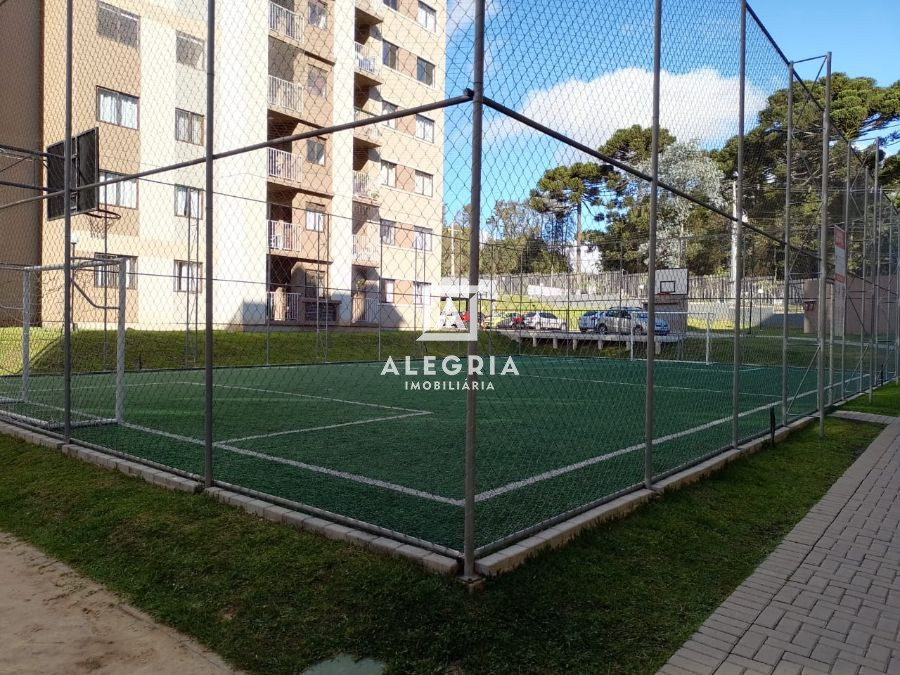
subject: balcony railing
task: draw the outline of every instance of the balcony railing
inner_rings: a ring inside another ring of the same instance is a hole
[[[379,243],[366,235],[356,233],[353,237],[353,260],[361,262],[378,262],[380,259],[380,248]]]
[[[354,131],[357,135],[373,143],[379,143],[382,138],[382,130],[380,125],[373,123],[368,125],[354,128]],[[364,121],[372,117],[373,114],[357,107],[354,112],[354,121]]]
[[[353,171],[353,190],[354,196],[367,198],[373,200],[378,198],[378,193],[374,183],[367,172],[361,171]]]
[[[285,292],[269,292],[267,300],[268,315],[270,320],[290,322],[304,322],[327,321],[333,323],[337,322],[338,314],[337,310],[338,304],[326,298],[326,288],[307,288],[307,293]]]
[[[300,84],[292,82],[270,75],[268,86],[268,101],[270,106],[275,106],[289,110],[300,114],[303,110],[303,88]]]
[[[267,220],[268,232],[269,248],[290,251],[296,251],[298,252],[302,250],[302,242],[301,238],[303,230],[302,226],[298,224],[279,220]]]
[[[382,61],[361,43],[354,43],[355,51],[356,69],[372,76],[377,76],[380,71]]]
[[[302,16],[274,2],[270,2],[269,9],[269,29],[275,33],[296,42],[302,42],[304,35],[304,20]]]
[[[301,178],[301,157],[293,155],[289,152],[272,148],[268,148],[268,176],[291,182],[299,183]]]

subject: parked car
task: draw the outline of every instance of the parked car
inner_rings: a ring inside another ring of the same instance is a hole
[[[610,309],[603,312],[602,317],[596,322],[595,331],[600,333],[645,335],[648,331],[648,314],[643,308],[627,307],[619,309]],[[655,322],[655,335],[669,335],[669,324],[664,320],[657,318]]]
[[[482,328],[485,324],[485,316],[482,312],[478,312],[477,316],[478,318],[478,326]],[[467,311],[461,314],[461,318],[468,327],[469,324],[469,312]]]
[[[581,332],[593,331],[595,329],[596,321],[603,315],[603,310],[588,310],[578,319],[578,326]]]
[[[517,329],[522,328],[523,316],[517,313],[505,313],[495,324],[496,329]]]
[[[523,318],[523,327],[527,329],[544,330],[554,330],[567,331],[567,325],[564,320],[549,312],[543,311],[527,312]]]

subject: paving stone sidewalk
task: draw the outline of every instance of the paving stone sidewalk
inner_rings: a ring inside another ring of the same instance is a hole
[[[668,675],[701,674],[734,675],[757,673],[830,673],[855,675],[900,674],[900,417],[893,421],[755,572],[725,601],[659,672]]]

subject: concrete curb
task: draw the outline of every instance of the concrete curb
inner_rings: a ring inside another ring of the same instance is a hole
[[[423,566],[430,571],[447,576],[455,575],[459,570],[459,564],[457,560],[422,548],[377,535],[273,504],[229,490],[213,487],[203,491],[211,498],[240,509],[268,521],[280,523],[299,529],[319,534],[328,538],[360,546],[386,555],[405,558]]]
[[[98,451],[73,443],[67,444],[57,438],[26,429],[0,422],[0,432],[26,442],[53,450],[96,466],[121,472],[126,475],[138,478],[148,483],[174,491],[196,493],[202,491],[202,484],[197,481],[180,476],[136,462]]]

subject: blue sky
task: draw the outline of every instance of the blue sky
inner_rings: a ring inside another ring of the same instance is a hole
[[[650,126],[652,3],[616,0],[539,3],[534,0],[493,0],[488,24],[487,95],[594,148],[603,143],[616,128],[637,123]],[[723,0],[701,3],[694,0],[668,0],[669,21],[664,24],[663,44],[662,123],[684,141],[692,140],[707,148],[716,147],[737,132],[737,41],[738,3]],[[832,49],[835,70],[876,77],[882,85],[900,79],[900,45],[897,40],[898,12],[887,0],[868,0],[863,10],[850,3],[817,0],[757,0],[752,6],[790,59],[800,59]],[[497,199],[523,199],[546,167],[587,158],[490,112],[486,119],[485,190],[483,206],[487,213]],[[465,107],[447,113],[445,198],[450,216],[468,201],[469,111]],[[785,67],[752,24],[748,32],[748,125],[752,125],[767,96],[784,85]],[[452,34],[448,57],[447,95],[456,95],[469,82],[472,26],[464,24]],[[451,1],[451,18],[459,18],[471,0]]]

